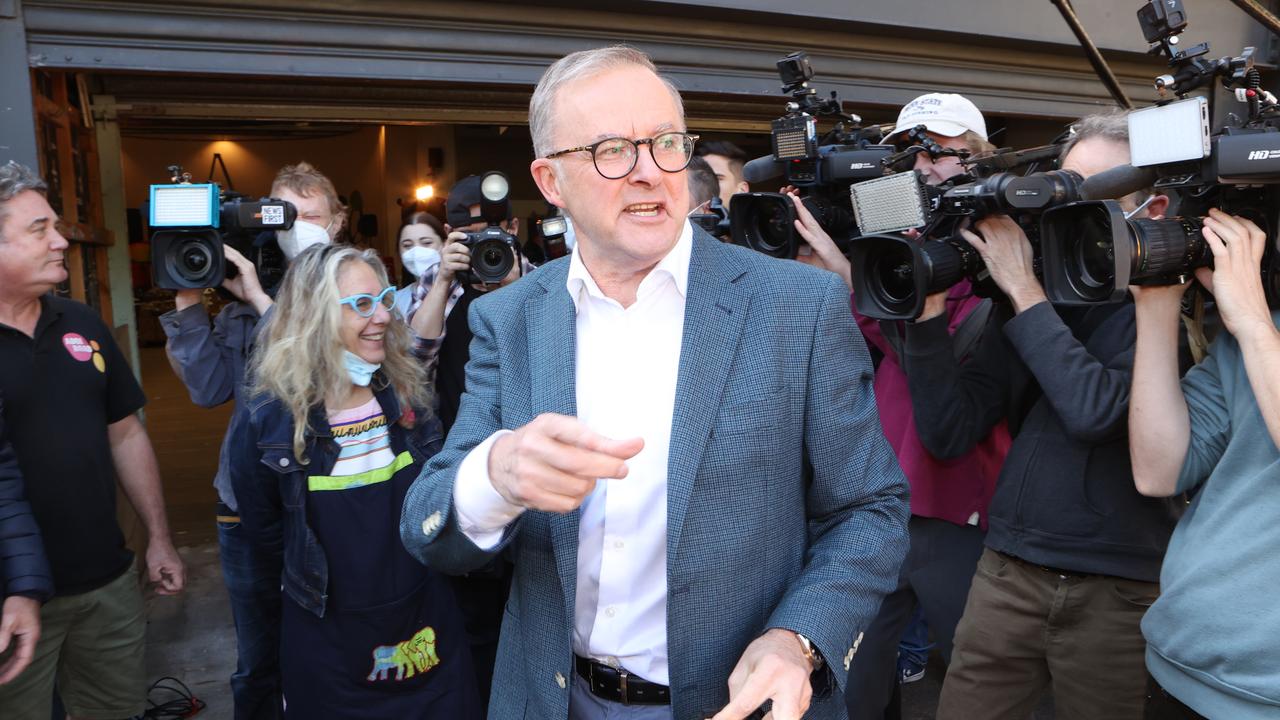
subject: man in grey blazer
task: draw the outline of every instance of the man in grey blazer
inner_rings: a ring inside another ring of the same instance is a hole
[[[748,717],[769,700],[775,720],[844,717],[842,689],[861,636],[893,582],[906,549],[907,487],[878,423],[868,353],[851,317],[847,290],[836,275],[722,244],[690,226],[686,169],[696,138],[686,133],[680,95],[638,50],[618,47],[573,53],[550,66],[532,97],[529,119],[537,157],[530,169],[544,196],[574,219],[576,252],[473,304],[469,318],[474,334],[460,413],[443,451],[433,458],[406,497],[400,533],[409,552],[443,572],[466,572],[506,551],[516,566],[503,626],[490,706],[490,718],[582,719],[612,717],[734,720]]]

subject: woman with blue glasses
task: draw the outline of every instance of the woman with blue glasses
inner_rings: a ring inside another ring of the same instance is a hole
[[[402,498],[426,460],[442,446],[441,425],[430,409],[430,391],[420,362],[413,355],[410,330],[394,310],[395,292],[376,253],[342,246],[319,246],[304,251],[291,263],[250,365],[251,391],[233,421],[231,474],[244,525],[265,554],[281,557],[283,601],[280,660],[286,718],[394,718],[398,720],[471,718],[481,715],[462,618],[448,583],[409,556],[398,538]]]

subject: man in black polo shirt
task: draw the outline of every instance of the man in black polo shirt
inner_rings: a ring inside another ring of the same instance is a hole
[[[177,594],[184,586],[184,569],[170,538],[156,460],[148,437],[136,414],[146,400],[131,370],[99,316],[85,305],[55,296],[50,291],[67,277],[63,256],[68,244],[56,228],[57,217],[44,196],[45,185],[26,168],[11,162],[0,169],[0,390],[4,397],[4,422],[24,477],[31,506],[42,533],[54,580],[55,596],[41,610],[42,631],[31,666],[12,683],[0,687],[0,707],[6,720],[47,720],[55,684],[71,717],[111,720],[142,714],[145,705],[144,644],[145,619],[137,572],[116,518],[117,479],[148,530],[147,569],[160,594]]]

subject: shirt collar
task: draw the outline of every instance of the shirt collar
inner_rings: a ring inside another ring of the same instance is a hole
[[[686,297],[689,270],[691,259],[693,230],[690,222],[686,220],[676,244],[641,282],[637,292],[637,299],[649,295],[664,276],[669,277],[682,297]],[[577,310],[583,293],[598,298],[606,298],[581,259],[580,253],[575,249],[571,256],[566,286]]]

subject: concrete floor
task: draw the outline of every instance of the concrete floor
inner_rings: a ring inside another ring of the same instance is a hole
[[[181,383],[169,366],[162,348],[143,348],[140,353],[144,389],[148,395],[147,426],[160,463],[172,532],[188,569],[187,591],[177,598],[151,597],[148,601],[148,676],[154,680],[170,675],[184,682],[196,696],[207,703],[207,708],[197,716],[202,720],[231,720],[233,711],[228,680],[235,666],[236,650],[229,605],[221,577],[213,515],[216,495],[211,486],[220,443],[230,416],[230,405],[210,410],[194,407]],[[943,679],[943,667],[935,656],[924,679],[902,687],[902,719],[907,720],[932,720]],[[1046,696],[1033,716],[1033,720],[1053,720],[1052,701]],[[168,695],[154,692],[152,700],[173,699]]]
[[[198,716],[202,720],[232,720],[233,706],[228,681],[236,663],[236,645],[229,605],[222,581],[216,543],[179,548],[187,569],[187,590],[178,597],[152,597],[148,600],[147,661],[148,677],[153,681],[169,675],[185,683],[194,695],[208,705]],[[165,701],[175,696],[153,691],[150,697],[154,701]]]
[[[163,481],[171,530],[187,569],[187,590],[178,597],[151,596],[148,600],[148,677],[153,681],[170,675],[186,684],[208,707],[197,716],[203,720],[231,720],[233,710],[228,681],[235,666],[236,646],[229,605],[222,579],[216,540],[215,512],[216,494],[211,485],[217,464],[218,450],[232,410],[229,404],[211,410],[193,406],[184,386],[170,368],[162,348],[141,348],[142,384],[148,398],[146,413],[148,431],[156,451]],[[156,701],[173,699],[172,695],[155,691],[150,698]]]

